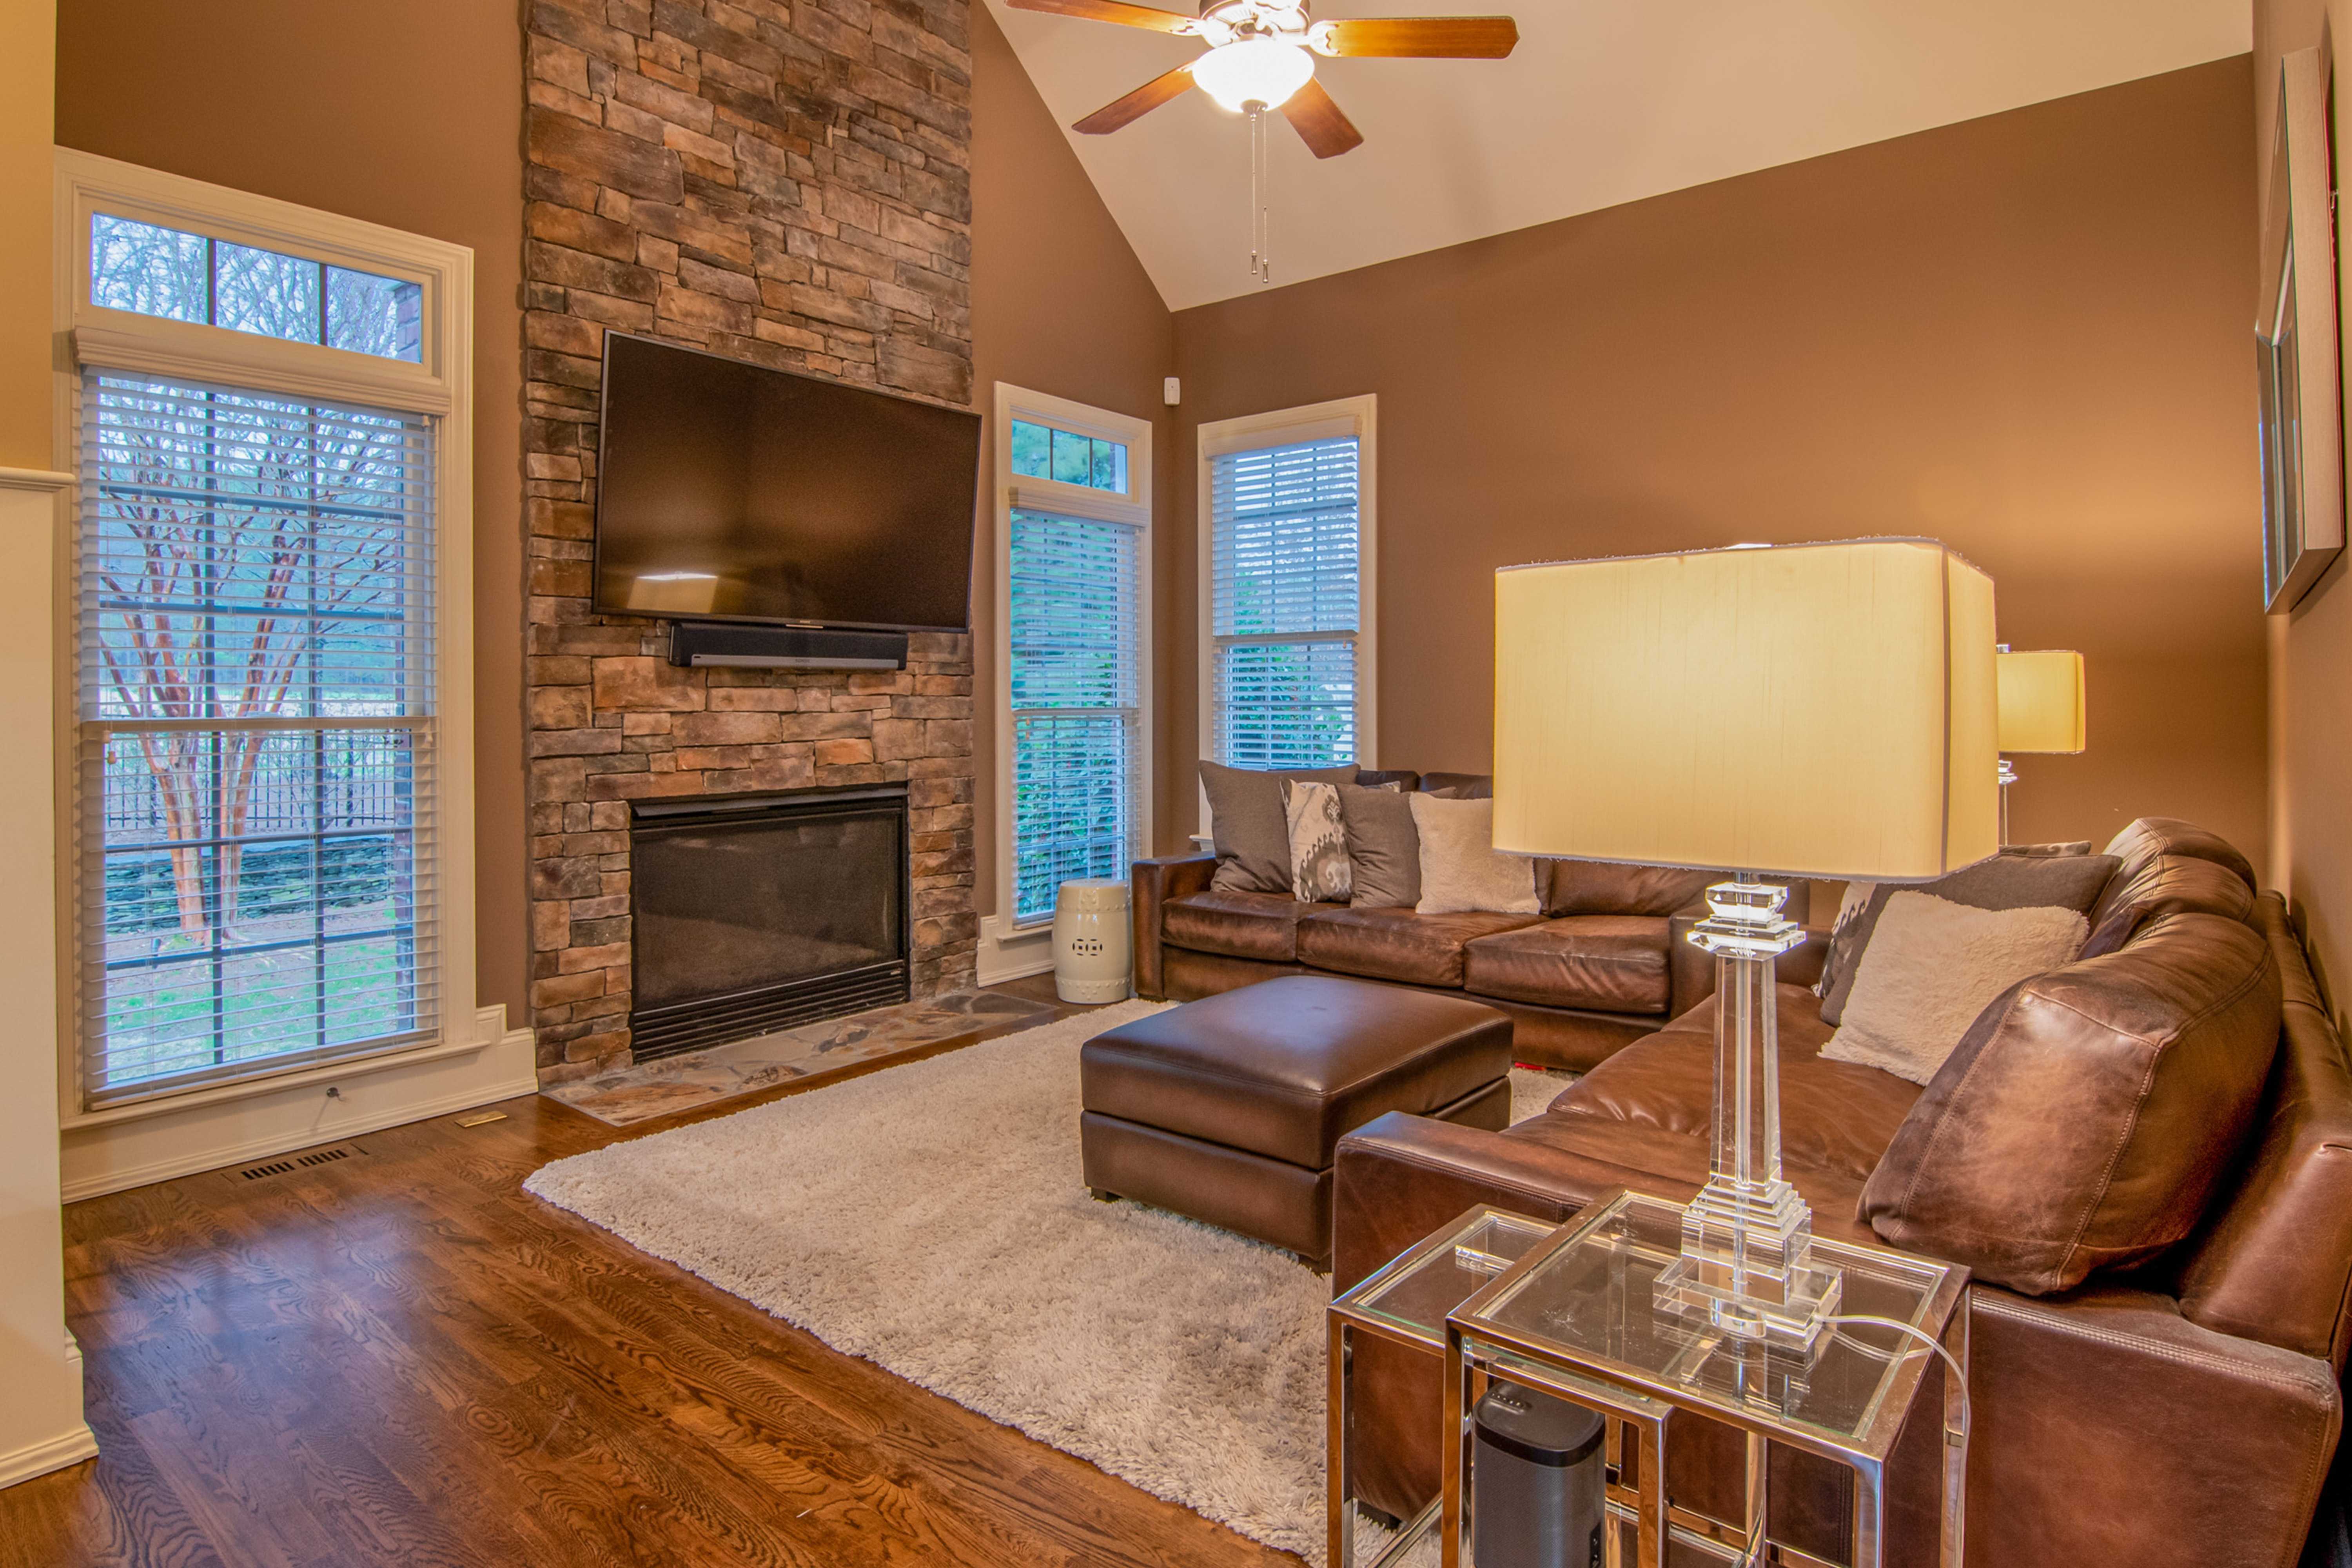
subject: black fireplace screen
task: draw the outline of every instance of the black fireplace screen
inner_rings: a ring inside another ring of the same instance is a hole
[[[731,1040],[908,997],[908,829],[906,791],[896,786],[743,801],[645,804],[636,808],[632,840],[635,997],[631,1028],[639,1059]]]

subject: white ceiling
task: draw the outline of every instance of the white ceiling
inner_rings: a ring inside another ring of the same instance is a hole
[[[1278,286],[2248,51],[2252,7],[2235,0],[1321,0],[1315,16],[1516,13],[1522,40],[1507,61],[1318,59],[1318,74],[1368,140],[1353,153],[1318,163],[1286,126],[1276,126],[1271,252]],[[1066,135],[1168,305],[1179,310],[1250,291],[1246,125],[1194,90],[1109,137]],[[1202,50],[1198,41],[987,3],[1063,126]]]

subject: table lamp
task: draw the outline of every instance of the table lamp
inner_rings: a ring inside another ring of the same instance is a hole
[[[2064,650],[2011,651],[2003,645],[1997,658],[1998,723],[1999,750],[2003,753],[2077,754],[2086,748],[2085,669],[2081,653]],[[2010,842],[2009,792],[2017,775],[2005,755],[1998,763],[2000,805],[2000,836],[2003,844]]]
[[[1497,572],[1494,847],[1511,853],[1727,871],[1690,941],[1718,961],[1710,1176],[1685,1213],[1679,1257],[1658,1283],[1661,1301],[1741,1339],[1811,1350],[1840,1296],[1836,1272],[1811,1265],[1810,1208],[1781,1173],[1774,961],[1803,942],[1803,929],[1781,916],[1790,876],[1903,882],[1932,879],[1997,851],[1994,588],[1986,574],[1933,540],[1875,539],[1520,566]]]

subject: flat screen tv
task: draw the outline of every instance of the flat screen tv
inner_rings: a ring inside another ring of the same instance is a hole
[[[600,611],[677,618],[766,622],[886,629],[968,629],[980,422],[976,415],[615,332],[605,336],[597,494],[594,604]]]

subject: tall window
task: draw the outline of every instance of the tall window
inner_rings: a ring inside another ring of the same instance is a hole
[[[119,210],[100,188],[76,209],[79,499],[76,679],[80,1082],[89,1109],[439,1040],[444,1022],[444,930],[449,879],[443,829],[442,563],[447,379],[420,368],[447,362],[427,283],[451,276],[387,257],[373,270],[352,265],[348,248],[309,257],[298,232],[265,247],[231,212],[214,234],[176,207],[169,225]]]
[[[1205,566],[1203,657],[1204,744],[1215,761],[1247,768],[1308,768],[1370,759],[1370,465],[1373,400],[1367,398],[1202,426]]]
[[[1148,814],[1148,679],[1145,672],[1150,452],[1148,423],[1000,385],[998,398],[1003,505],[1007,803],[1003,845],[1007,871],[1007,921],[1016,927],[1050,921],[1060,883],[1075,879],[1122,878],[1142,845]]]

